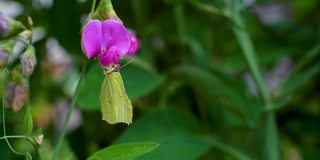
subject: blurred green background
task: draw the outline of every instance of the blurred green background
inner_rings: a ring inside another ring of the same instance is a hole
[[[113,0],[114,9],[127,27],[137,34],[140,44],[140,48],[132,63],[121,69],[127,93],[134,105],[133,124],[129,126],[122,124],[110,125],[102,120],[99,101],[100,88],[104,77],[97,60],[91,60],[85,84],[81,91],[76,110],[72,115],[61,159],[85,159],[100,149],[116,143],[139,142],[154,142],[160,144],[158,148],[137,159],[157,160],[228,159],[267,159],[266,151],[271,147],[277,147],[277,143],[269,145],[267,137],[275,133],[266,122],[266,111],[239,44],[241,43],[234,35],[233,28],[240,27],[226,16],[230,11],[226,0]],[[259,65],[268,91],[274,104],[272,110],[276,115],[276,125],[278,137],[274,139],[279,145],[281,159],[300,160],[320,159],[320,60],[320,1],[316,0],[244,0],[241,12],[245,25],[244,31],[249,34],[255,48]],[[0,10],[8,17],[15,18],[27,24],[27,16],[31,16],[34,23],[34,42],[38,63],[35,72],[30,79],[31,108],[36,129],[42,127],[44,134],[44,142],[41,149],[41,154],[48,159],[52,153],[79,76],[81,64],[84,58],[80,43],[80,30],[90,11],[92,1],[86,0],[0,0]],[[15,113],[6,108],[7,134],[21,134],[24,110]],[[3,139],[0,143],[0,159],[25,159],[12,153]],[[22,151],[28,150],[27,143],[22,140],[10,140],[16,149]]]

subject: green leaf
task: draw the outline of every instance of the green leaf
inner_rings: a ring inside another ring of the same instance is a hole
[[[165,81],[166,77],[162,75],[154,74],[148,72],[134,65],[129,65],[131,66],[126,67],[121,70],[121,75],[122,75],[127,94],[131,100],[136,100],[140,98],[154,90],[159,87]]]
[[[130,143],[113,145],[111,146],[98,151],[88,158],[88,160],[131,160],[144,154],[150,152],[159,146],[158,144],[147,142],[141,142],[139,143]]]
[[[279,146],[278,136],[277,132],[277,128],[275,118],[275,114],[272,112],[268,112],[266,116],[266,126],[265,139],[265,144],[266,158],[264,159],[271,160],[278,160],[280,159]]]
[[[213,147],[228,154],[233,156],[235,158],[241,160],[251,160],[251,158],[250,158],[245,154],[233,147],[229,145],[225,144],[221,142],[211,138],[212,139],[208,139],[208,141],[210,141],[212,145],[212,147]]]
[[[280,96],[285,96],[289,95],[289,94],[305,84],[314,76],[319,73],[320,69],[320,63],[306,69],[300,73],[295,73],[297,74],[292,75],[285,81],[281,87],[278,92],[279,92]]]
[[[297,66],[294,69],[292,74],[294,74],[305,68],[307,66],[313,63],[313,62],[317,62],[318,58],[319,60],[320,52],[320,44],[318,44],[316,45],[309,50],[311,51],[306,52],[305,55],[302,56],[299,60],[295,66]]]
[[[190,160],[198,158],[209,150],[210,144],[206,141],[201,132],[200,126],[195,119],[190,113],[180,109],[167,108],[169,109],[155,111],[144,116],[140,119],[133,123],[132,127],[131,127],[115,142],[118,143],[130,142],[143,141],[152,141],[161,145],[154,151],[140,157],[137,159],[147,160],[151,159],[154,160],[173,159],[177,159]]]
[[[191,86],[195,89],[200,91],[204,95],[202,96],[207,96],[214,100],[220,104],[219,106],[223,107],[229,111],[231,111],[244,120],[250,126],[254,126],[258,115],[260,113],[261,105],[257,99],[250,96],[245,87],[240,81],[230,76],[215,69],[210,70],[206,70],[202,68],[196,66],[190,65],[181,65],[176,68],[172,71],[172,75],[181,77],[187,84]]]
[[[200,21],[198,17],[191,17],[184,19],[186,25],[185,25],[188,37],[187,38],[187,43],[191,49],[192,57],[191,59],[198,65],[201,66],[207,66],[205,67],[212,66],[213,47],[214,48],[215,47],[214,38],[215,36],[212,31],[211,28],[204,28],[203,26],[204,24]],[[184,16],[188,13],[184,12]],[[203,28],[200,31],[199,28]]]
[[[33,122],[31,113],[30,108],[28,108],[25,114],[23,124],[23,130],[25,135],[31,135],[33,128]]]
[[[78,103],[82,109],[91,110],[99,110],[100,108],[100,103],[99,98],[101,86],[104,78],[103,70],[99,64],[97,61],[95,64],[93,64],[86,74],[85,81],[82,87],[79,92],[79,97],[82,97],[77,99]]]

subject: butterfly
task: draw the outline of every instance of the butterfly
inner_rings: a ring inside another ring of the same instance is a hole
[[[120,72],[119,65],[115,65],[110,69],[106,71],[105,72],[105,78],[102,85],[100,95],[101,110],[102,114],[102,119],[106,121],[111,124],[120,123],[124,123],[128,124],[128,125],[132,123],[133,109],[132,104],[126,93],[122,78]]]

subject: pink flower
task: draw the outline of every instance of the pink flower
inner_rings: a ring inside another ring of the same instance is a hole
[[[118,21],[114,20],[106,20],[102,22],[98,20],[90,20],[85,26],[83,30],[82,37],[82,47],[85,54],[89,59],[98,56],[101,65],[106,67],[113,63],[114,64],[119,64],[119,57],[127,56],[131,56],[137,51],[138,47],[138,42],[136,36],[130,34],[123,24]]]
[[[139,47],[138,40],[136,36],[137,35],[130,35],[130,48],[127,54],[129,56],[133,55],[134,54],[135,54]]]

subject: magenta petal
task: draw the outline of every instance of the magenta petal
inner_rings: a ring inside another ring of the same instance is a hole
[[[117,51],[116,52],[117,55],[122,56],[126,55],[130,47],[130,36],[127,30],[124,25],[119,22],[115,20],[104,20],[102,24],[102,35],[106,45],[106,49],[107,48],[114,46],[115,47]]]
[[[117,54],[114,54],[113,59],[114,64],[119,64],[119,58]]]
[[[130,48],[127,54],[127,56],[130,56],[136,53],[139,47],[138,39],[137,39],[136,35],[130,35]]]
[[[95,56],[99,53],[100,53],[102,41],[102,30],[101,26],[102,26],[101,22],[98,20],[90,20],[85,26],[82,33],[82,48],[84,52],[88,58],[91,58]]]
[[[105,67],[107,67],[111,64],[113,63],[117,64],[114,62],[116,58],[117,60],[116,62],[118,63],[118,57],[116,53],[116,49],[115,47],[111,47],[107,52],[99,54],[98,57],[101,65]]]

